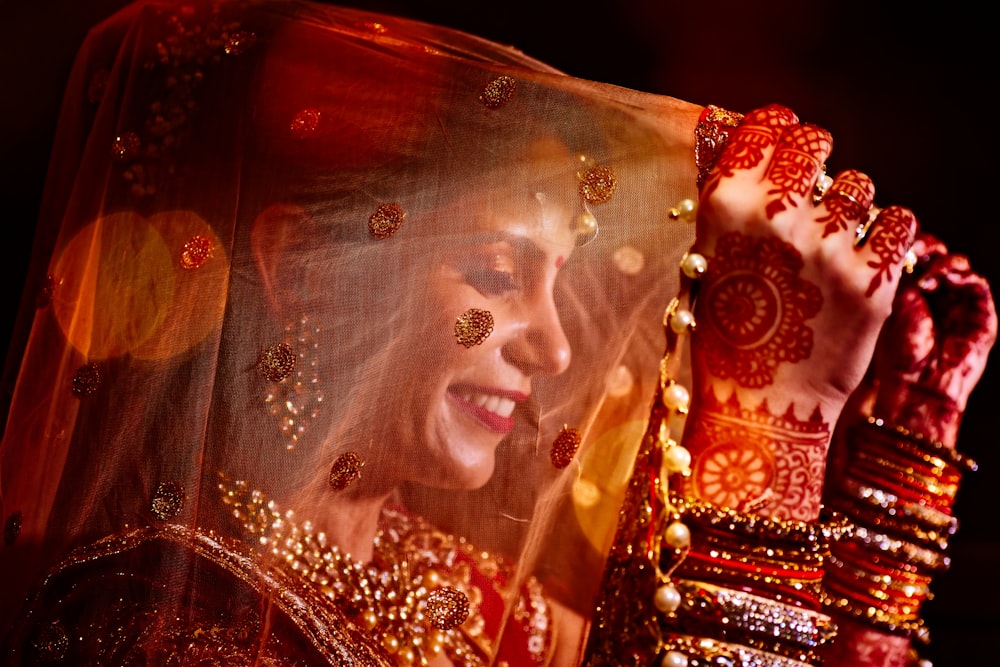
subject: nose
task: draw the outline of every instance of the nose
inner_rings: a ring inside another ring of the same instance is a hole
[[[525,305],[521,311],[521,324],[503,348],[505,360],[521,369],[528,376],[539,374],[558,375],[567,369],[571,359],[571,347],[562,325],[551,291],[546,291]]]

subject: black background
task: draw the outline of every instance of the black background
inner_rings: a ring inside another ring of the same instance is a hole
[[[478,3],[468,0],[427,0],[417,3],[359,0],[344,3],[446,25],[509,45],[573,75],[742,111],[776,101],[792,108],[804,120],[827,127],[835,138],[830,173],[847,167],[861,169],[874,178],[878,205],[903,204],[915,211],[923,227],[963,254],[1000,290],[1000,269],[996,244],[1000,182],[994,101],[997,79],[997,37],[984,2],[977,9],[964,2],[937,3],[935,10],[916,9],[918,3],[815,0],[777,0],[769,2],[635,0],[592,3],[536,0]],[[0,0],[0,260],[4,264],[0,330],[10,332],[20,294],[60,100],[73,58],[89,27],[125,4],[123,0],[36,1]],[[1000,618],[1000,541],[997,536],[996,488],[1000,487],[1000,459],[996,446],[1000,361],[994,359],[971,399],[958,447],[979,461],[980,470],[966,477],[955,508],[963,524],[953,542],[953,567],[935,581],[936,596],[925,608],[933,639],[927,654],[938,667],[971,664],[998,664],[996,632]]]

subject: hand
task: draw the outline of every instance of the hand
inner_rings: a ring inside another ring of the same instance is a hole
[[[997,316],[990,288],[985,278],[973,271],[967,258],[959,254],[951,254],[942,242],[928,235],[917,237],[913,250],[918,260],[914,272],[903,277],[893,308],[876,346],[872,371],[875,387],[873,415],[926,437],[954,445],[960,420],[971,392],[983,374],[989,353],[997,338]]]
[[[905,255],[916,231],[916,220],[909,210],[892,206],[879,211],[861,244],[856,244],[856,229],[868,222],[875,189],[867,175],[851,169],[837,175],[822,200],[813,199],[833,142],[828,131],[802,122],[786,107],[770,106],[749,113],[731,133],[704,186],[699,203],[696,242],[692,250],[706,257],[708,268],[696,285],[694,314],[697,325],[692,337],[693,400],[684,442],[694,458],[687,491],[706,501],[777,517],[811,520],[818,516],[830,429],[868,366],[881,327],[888,316]]]

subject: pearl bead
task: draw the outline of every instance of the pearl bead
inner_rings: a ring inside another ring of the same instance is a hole
[[[576,221],[576,232],[584,234],[589,234],[597,230],[598,222],[595,216],[586,210],[578,215]]]
[[[688,278],[695,279],[703,275],[707,269],[708,264],[706,258],[702,255],[698,253],[686,253],[681,262],[681,270]]]
[[[684,222],[694,222],[696,218],[697,204],[694,200],[687,198],[680,201],[670,212],[671,219],[678,219]]]
[[[673,548],[678,549],[682,549],[687,548],[690,544],[691,536],[690,531],[686,525],[678,521],[673,521],[666,529],[664,535],[664,539],[667,544]]]
[[[680,606],[681,600],[680,593],[670,584],[666,584],[659,587],[656,592],[654,598],[654,604],[657,609],[664,613],[670,613],[676,610]]]
[[[684,653],[672,650],[667,652],[661,661],[661,667],[687,667],[688,663],[688,658]]]
[[[679,309],[672,314],[669,321],[670,326],[673,331],[678,334],[685,334],[694,324],[694,316],[689,310]]]
[[[690,398],[688,390],[682,385],[672,381],[662,392],[662,402],[667,409],[676,410],[686,410],[689,404]]]
[[[817,178],[816,189],[821,196],[825,194],[829,190],[833,183],[833,178],[824,172]]]
[[[691,454],[686,448],[680,445],[675,445],[665,449],[663,455],[663,464],[670,473],[686,473],[689,469],[691,461]]]

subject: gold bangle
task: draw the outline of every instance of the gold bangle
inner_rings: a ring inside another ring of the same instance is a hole
[[[829,615],[794,604],[700,581],[678,580],[674,585],[682,595],[682,606],[669,617],[675,618],[683,614],[685,623],[695,619],[725,628],[737,628],[750,637],[758,636],[769,643],[779,640],[791,645],[784,650],[774,649],[784,655],[801,655],[829,642],[836,635],[836,628]],[[759,647],[765,644],[753,644]]]
[[[810,658],[796,659],[786,657],[751,647],[709,638],[680,634],[672,634],[661,639],[662,651],[668,655],[672,652],[679,653],[695,664],[728,665],[735,667],[812,667]]]
[[[940,458],[957,467],[972,472],[978,469],[977,463],[971,458],[962,454],[955,449],[939,441],[931,440],[904,427],[890,424],[881,418],[869,416],[865,421],[867,425],[877,431],[903,439],[904,443],[912,446],[902,448],[910,455],[922,460],[928,461],[928,457]]]

